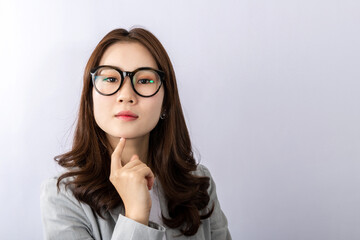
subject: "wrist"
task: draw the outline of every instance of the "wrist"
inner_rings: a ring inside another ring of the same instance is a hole
[[[149,215],[151,214],[144,212],[135,212],[125,211],[125,215],[126,217],[131,219],[135,221],[145,225],[148,226],[149,220]]]

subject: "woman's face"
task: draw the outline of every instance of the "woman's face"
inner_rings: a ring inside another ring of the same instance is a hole
[[[161,113],[164,94],[164,90],[162,86],[155,96],[145,98],[138,95],[133,90],[129,77],[127,76],[118,92],[110,96],[104,96],[98,93],[93,86],[92,92],[93,96],[94,115],[95,120],[99,127],[106,133],[109,140],[114,143],[118,137],[122,137],[129,139],[148,137],[151,130],[155,127],[159,120]],[[110,65],[118,68],[124,71],[133,71],[138,68],[143,67],[150,67],[158,70],[157,64],[149,51],[142,45],[136,42],[119,42],[112,45],[104,52],[99,65]],[[130,114],[136,117],[128,116]]]

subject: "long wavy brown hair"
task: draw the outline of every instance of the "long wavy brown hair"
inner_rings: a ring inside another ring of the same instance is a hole
[[[190,236],[196,233],[201,223],[201,219],[207,218],[212,214],[213,208],[205,209],[209,202],[209,196],[207,190],[209,186],[209,177],[195,176],[190,172],[196,170],[197,165],[193,155],[190,138],[185,122],[179,97],[175,75],[171,62],[163,46],[153,34],[143,28],[135,28],[129,31],[122,29],[116,29],[108,33],[98,44],[88,60],[83,77],[83,87],[76,128],[74,134],[72,149],[67,153],[54,157],[58,164],[69,170],[59,177],[57,182],[58,188],[61,181],[67,177],[66,186],[71,184],[74,195],[77,199],[89,205],[102,218],[102,212],[110,210],[122,204],[122,200],[109,179],[110,171],[111,154],[113,150],[108,141],[105,132],[96,124],[93,113],[92,86],[90,71],[99,64],[101,58],[107,48],[118,41],[137,42],[146,47],[155,59],[159,69],[165,72],[163,110],[166,110],[166,118],[159,121],[155,128],[150,132],[148,159],[147,163],[159,180],[168,203],[169,218],[162,216],[164,224],[171,228],[179,228],[183,235]],[[200,215],[200,210],[206,210],[204,215]]]

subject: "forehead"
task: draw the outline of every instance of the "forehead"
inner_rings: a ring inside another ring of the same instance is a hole
[[[113,44],[109,47],[105,51],[100,61],[100,65],[110,65],[115,66],[125,71],[133,71],[138,68],[143,67],[149,67],[157,69],[157,65],[155,60],[152,56],[148,49],[141,44],[137,42],[119,42]]]

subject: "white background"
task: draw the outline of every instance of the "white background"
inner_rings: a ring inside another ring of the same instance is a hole
[[[360,2],[356,0],[301,0],[179,1],[7,1],[1,0],[0,7],[0,128],[1,132],[0,183],[0,239],[42,239],[42,231],[39,205],[40,185],[43,180],[61,171],[52,158],[69,149],[80,96],[83,70],[94,47],[107,32],[118,27],[142,26],[153,32],[167,49],[176,71],[181,98],[196,155],[201,157],[201,163],[209,167],[217,184],[217,189],[222,208],[227,216],[233,239],[260,240],[345,240],[360,239],[360,93]]]

